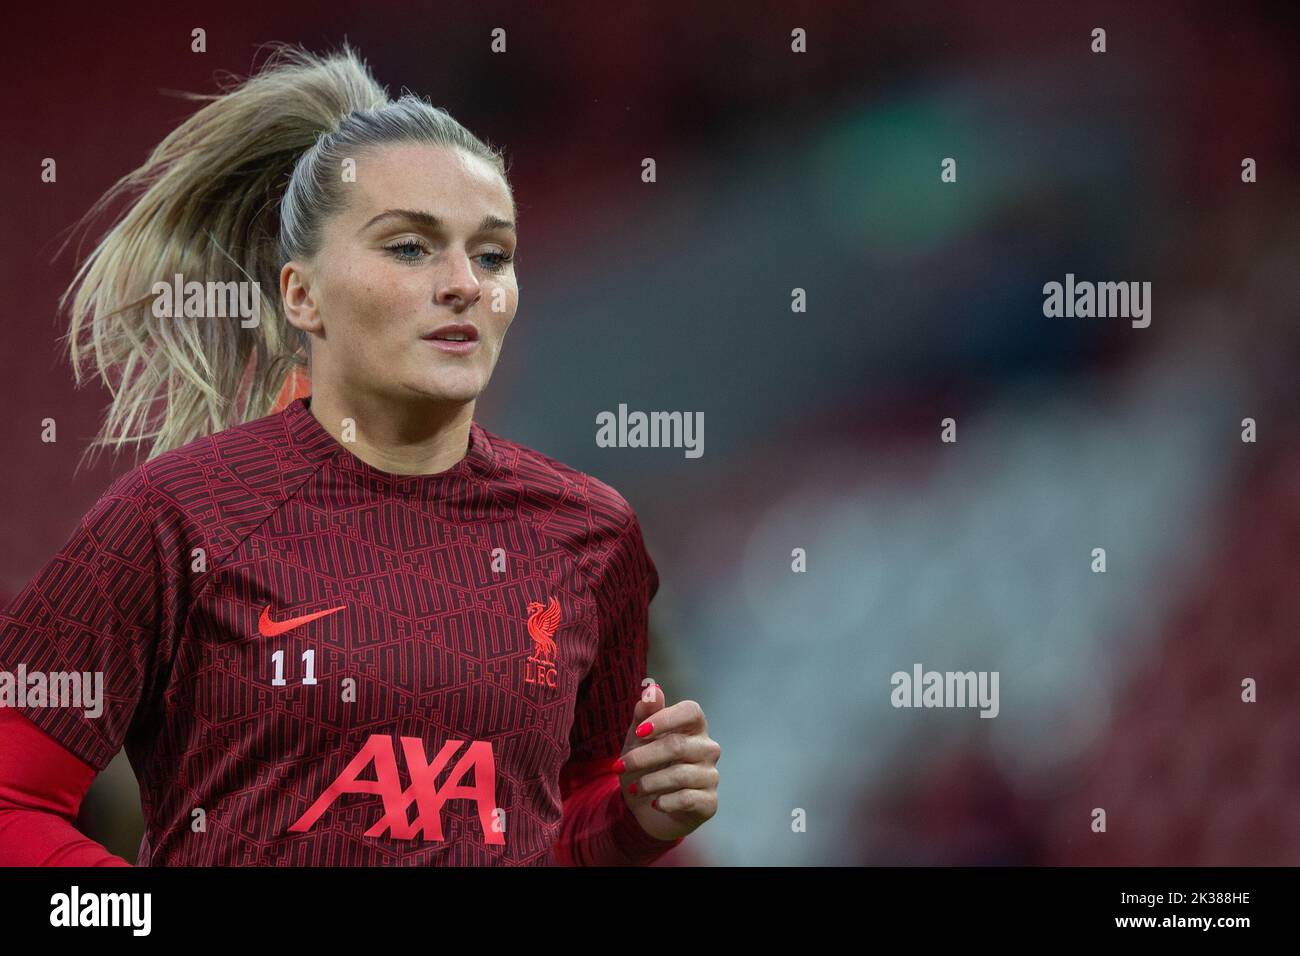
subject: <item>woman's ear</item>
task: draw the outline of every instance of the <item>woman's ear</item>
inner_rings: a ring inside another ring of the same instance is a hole
[[[283,266],[280,275],[280,293],[285,316],[291,325],[309,334],[320,331],[321,325],[318,304],[312,290],[312,280],[311,271],[308,265],[297,260],[291,260]]]

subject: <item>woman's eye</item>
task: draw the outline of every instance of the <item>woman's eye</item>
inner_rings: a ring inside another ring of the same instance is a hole
[[[424,255],[432,253],[423,244],[415,240],[406,240],[385,247],[395,259],[401,262],[412,264],[418,264]],[[506,263],[510,262],[514,256],[499,252],[481,253],[475,257],[486,270],[495,273],[503,271]]]
[[[413,263],[418,261],[421,253],[426,251],[421,244],[413,240],[409,240],[386,247],[398,261]]]
[[[481,260],[486,259],[491,261],[484,264],[484,268],[492,272],[499,272],[503,270],[506,263],[512,260],[513,256],[503,253],[492,252],[480,254],[477,258]]]

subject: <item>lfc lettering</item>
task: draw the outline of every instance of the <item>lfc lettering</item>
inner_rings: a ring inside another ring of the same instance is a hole
[[[530,656],[526,661],[525,672],[525,683],[542,685],[551,688],[556,688],[557,670],[551,662],[544,659]]]

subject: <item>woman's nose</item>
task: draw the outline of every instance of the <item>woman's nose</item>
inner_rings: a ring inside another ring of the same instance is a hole
[[[481,295],[481,285],[474,273],[472,265],[468,257],[461,252],[449,256],[447,260],[447,269],[441,277],[441,283],[436,292],[436,297],[439,302],[445,304],[452,304],[452,300],[458,299],[463,307],[467,307],[475,303]]]

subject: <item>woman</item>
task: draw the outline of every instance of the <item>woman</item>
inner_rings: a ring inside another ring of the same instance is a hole
[[[90,781],[124,745],[140,782],[146,829],[138,865],[648,864],[715,813],[719,750],[696,703],[667,701],[645,674],[647,608],[659,582],[629,503],[604,483],[483,429],[472,418],[517,308],[515,207],[502,158],[441,110],[409,94],[391,102],[351,50],[323,58],[281,46],[256,76],[209,100],[99,203],[140,193],[78,271],[71,293],[71,355],[79,376],[87,361],[114,392],[100,444],[150,444],[151,458],[113,483],[60,552],[0,616],[0,671],[25,672],[24,691],[0,709],[0,864],[125,865],[71,826]],[[103,675],[99,705],[72,707],[48,694],[62,675]],[[288,370],[306,359],[312,392],[272,411]]]

